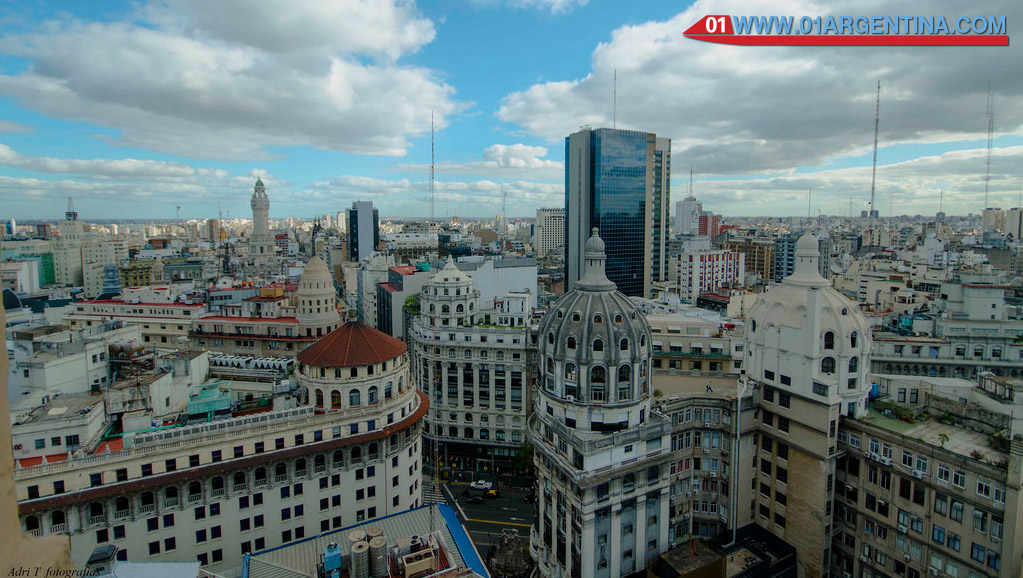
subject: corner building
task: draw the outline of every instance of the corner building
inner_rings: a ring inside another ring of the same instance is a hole
[[[857,418],[866,415],[870,385],[867,374],[871,343],[868,323],[856,305],[830,286],[818,271],[818,240],[812,235],[805,235],[797,242],[795,272],[762,295],[752,308],[746,327],[746,354],[745,367],[747,383],[759,398],[759,442],[754,460],[757,472],[753,481],[754,521],[799,548],[798,568],[800,578],[827,576],[830,552],[839,416]]]
[[[531,536],[531,550],[542,576],[612,578],[643,570],[648,562],[668,549],[669,482],[671,422],[651,409],[650,377],[651,351],[650,329],[644,317],[605,275],[605,247],[595,228],[585,247],[584,271],[574,288],[552,305],[539,328],[540,385],[529,426],[538,483],[538,517]]]

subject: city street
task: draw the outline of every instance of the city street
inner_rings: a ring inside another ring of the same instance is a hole
[[[505,529],[512,530],[527,538],[529,534],[529,528],[534,518],[534,505],[524,501],[525,491],[513,489],[501,489],[501,497],[494,499],[485,499],[483,503],[467,504],[468,497],[460,495],[469,485],[461,483],[444,483],[442,492],[446,502],[454,506],[463,518],[464,525],[482,554],[486,556],[486,550]],[[470,491],[471,496],[481,492]]]

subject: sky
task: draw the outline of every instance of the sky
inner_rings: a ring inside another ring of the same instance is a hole
[[[881,82],[876,205],[881,214],[933,214],[940,206],[949,214],[977,213],[983,207],[987,161],[987,92],[994,94],[994,139],[990,159],[989,206],[1019,207],[1023,176],[1023,34],[1013,27],[1023,20],[1023,2],[946,0],[924,3],[866,0],[721,0],[624,2],[617,0],[293,0],[286,2],[204,0],[49,2],[28,0],[0,5],[0,219],[58,219],[71,196],[83,220],[170,218],[250,217],[248,203],[256,177],[262,177],[271,200],[271,218],[306,217],[343,210],[355,200],[372,200],[385,217],[428,217],[432,122],[435,153],[435,216],[494,217],[505,209],[510,217],[531,217],[540,206],[564,206],[564,138],[584,125],[644,130],[672,139],[672,199],[685,197],[692,168],[695,194],[708,210],[727,217],[805,215],[811,189],[812,213],[838,215],[865,210],[870,194],[876,83]],[[1010,47],[750,47],[717,45],[684,38],[682,32],[707,14],[809,16],[847,15],[1006,16]],[[617,71],[617,111],[611,105]]]

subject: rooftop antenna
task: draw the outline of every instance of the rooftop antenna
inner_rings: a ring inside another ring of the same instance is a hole
[[[873,160],[870,205],[868,215],[868,219],[873,219],[875,216],[875,193],[876,171],[878,144],[879,114],[880,90],[880,81],[878,78],[877,85],[877,91],[875,113],[875,128],[873,152]]]
[[[77,220],[77,213],[75,210],[73,202],[73,197],[68,196],[68,207],[65,216],[67,220]]]
[[[435,157],[434,134],[434,114],[431,110],[431,154],[430,177],[430,220],[432,223],[435,219],[435,201],[434,190],[435,168]]]
[[[808,187],[808,219],[812,221],[812,187]]]
[[[690,170],[689,191],[689,196],[690,198],[694,198],[693,186],[693,169],[692,165]]]
[[[988,84],[987,105],[987,141],[986,164],[986,171],[984,181],[985,185],[984,196],[984,209],[989,208],[988,200],[991,162],[991,157],[993,145],[993,132],[994,128],[993,111],[993,95],[991,91],[990,80]]]

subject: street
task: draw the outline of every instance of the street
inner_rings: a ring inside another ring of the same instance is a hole
[[[524,501],[525,491],[514,489],[502,488],[501,497],[494,499],[485,499],[483,503],[469,504],[467,496],[462,496],[462,492],[468,489],[468,484],[455,482],[442,483],[444,500],[458,511],[466,528],[481,554],[485,556],[488,548],[505,529],[515,531],[524,538],[528,538],[530,527],[534,517],[534,505]],[[478,495],[480,492],[470,490],[470,495]]]

